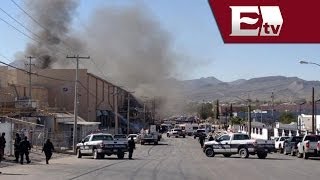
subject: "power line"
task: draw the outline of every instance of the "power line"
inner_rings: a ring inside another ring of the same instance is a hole
[[[32,40],[38,43],[42,43],[40,41],[32,37],[19,29],[7,21],[0,17],[0,21],[1,20],[9,26],[11,27],[23,35]],[[64,56],[68,53],[62,52],[60,48],[57,48],[56,51],[62,55]]]
[[[40,23],[38,22],[40,21],[38,21],[25,10],[17,3],[13,0],[10,1],[13,3],[25,14],[33,21],[37,24],[43,29],[48,32],[52,32],[51,31]],[[63,44],[72,51],[73,51],[73,48],[71,47],[66,43],[62,40],[60,38],[60,40],[62,43]]]
[[[0,63],[15,69],[22,71],[26,73],[31,73],[29,74],[35,75],[39,77],[41,77],[53,80],[68,82],[74,82],[74,81],[62,79],[52,77],[38,74],[37,73],[33,73],[21,68],[19,68],[9,64],[2,61],[0,61]]]
[[[0,21],[1,20],[11,27],[25,36],[34,41],[39,43],[41,42],[37,40],[25,33],[14,26],[7,21],[0,17]]]
[[[28,28],[23,24],[15,18],[12,16],[7,12],[1,8],[0,9],[3,13],[4,13],[9,17],[15,21],[17,23],[28,31],[32,34],[40,39],[42,39],[40,37],[31,30]]]
[[[13,0],[10,1],[13,3],[22,11],[31,19],[42,28],[45,30],[50,32],[48,29],[43,26],[34,18],[28,13],[17,3]]]

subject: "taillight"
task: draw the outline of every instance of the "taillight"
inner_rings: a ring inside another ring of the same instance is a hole
[[[320,150],[320,142],[318,142],[317,145],[317,149]]]
[[[306,148],[310,148],[310,143],[308,142],[306,142]]]

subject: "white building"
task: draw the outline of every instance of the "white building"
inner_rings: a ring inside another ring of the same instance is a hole
[[[308,132],[312,131],[312,115],[310,115],[302,114],[298,116],[298,124],[300,130],[300,127],[302,131],[306,131]],[[316,115],[315,118],[315,123],[318,134],[320,131],[320,115]]]

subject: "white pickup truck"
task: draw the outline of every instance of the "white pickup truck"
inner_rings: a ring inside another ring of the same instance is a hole
[[[297,157],[300,158],[308,159],[311,156],[320,156],[319,151],[317,149],[318,144],[320,140],[320,135],[313,135],[307,134],[309,135],[305,135],[302,140],[303,141],[298,144],[298,152]]]
[[[124,155],[128,150],[128,143],[127,139],[123,140],[115,140],[111,134],[98,133],[96,134],[91,134],[85,137],[81,142],[77,144],[77,157],[80,158],[83,156],[93,156],[94,159],[97,159],[104,158],[105,155],[110,156],[114,154],[120,159],[124,159]]]
[[[291,137],[287,136],[281,136],[275,140],[275,149],[280,151],[280,153],[283,153],[284,149],[284,144],[285,140],[289,139]]]
[[[219,137],[216,140],[212,141],[205,142],[205,144],[203,150],[207,157],[214,157],[216,153],[217,154],[222,154],[226,157],[229,157],[234,154],[239,154],[241,158],[247,158],[250,156],[248,155],[253,155],[257,154],[258,158],[260,159],[264,159],[266,158],[268,153],[274,152],[275,146],[274,147],[274,142],[270,140],[258,140],[250,139],[248,135],[247,134],[237,133],[233,133],[229,134],[226,134]]]

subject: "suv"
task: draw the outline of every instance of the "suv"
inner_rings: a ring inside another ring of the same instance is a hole
[[[81,142],[77,144],[76,150],[77,154],[77,157],[80,158],[83,156],[93,156],[94,159],[97,159],[104,158],[105,155],[110,156],[114,154],[120,159],[124,159],[124,155],[128,150],[128,144],[126,139],[125,141],[119,140],[114,140],[113,136],[110,134],[99,133],[97,134],[91,134],[85,137]]]
[[[303,137],[304,136],[294,136],[284,141],[283,148],[284,146],[283,151],[283,153],[286,155],[290,153],[293,157],[296,154],[298,147],[297,148],[298,143],[302,141]]]
[[[180,136],[182,136],[184,139],[186,135],[185,136],[185,131],[184,131],[180,129],[171,129],[173,130],[169,131],[167,136],[169,137],[173,136],[177,138]]]
[[[217,154],[222,154],[226,157],[229,157],[234,154],[239,154],[241,158],[247,158],[250,156],[248,155],[253,155],[257,154],[258,158],[260,159],[264,159],[266,158],[268,153],[270,153],[274,151],[274,145],[273,141],[269,140],[258,140],[250,139],[248,135],[247,134],[237,133],[232,133],[230,134],[222,135],[214,141],[210,141],[206,142],[205,143],[203,150],[207,157],[214,157],[216,153]]]

